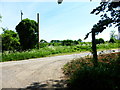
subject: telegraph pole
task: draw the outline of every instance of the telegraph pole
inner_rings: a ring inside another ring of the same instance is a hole
[[[39,48],[39,13],[37,13],[37,17],[38,29],[38,50]]]
[[[22,17],[23,13],[21,9],[21,20],[22,22]]]

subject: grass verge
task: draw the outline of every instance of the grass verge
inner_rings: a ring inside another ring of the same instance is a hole
[[[68,84],[67,82],[68,88],[75,90],[89,90],[87,89],[92,90],[120,90],[120,52],[117,53],[105,54],[103,54],[99,55],[99,63],[98,67],[94,67],[92,62],[92,58],[90,57],[82,58],[74,60],[66,64],[63,69],[65,75],[68,80]]]

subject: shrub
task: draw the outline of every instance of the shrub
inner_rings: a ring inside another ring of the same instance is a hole
[[[115,39],[113,38],[112,37],[109,41],[109,43],[115,43]]]
[[[100,38],[98,39],[96,39],[96,44],[100,44],[104,43],[104,39]]]
[[[120,90],[120,71],[119,73],[120,67],[120,56],[118,56],[120,53],[116,53],[118,54],[113,54],[109,55],[109,54],[99,57],[99,63],[98,67],[94,67],[91,62],[91,59],[90,58],[84,59],[82,58],[78,60],[77,58],[77,60],[73,60],[73,61],[66,64],[63,69],[64,70],[64,74],[68,77],[68,88],[75,90],[89,90],[87,89],[92,90]],[[102,61],[103,58],[106,58],[106,61]],[[111,57],[115,59],[110,59]]]
[[[39,46],[40,44],[40,48],[47,47],[48,45],[48,43],[40,43]]]
[[[17,33],[11,30],[5,29],[3,27],[3,31],[5,31],[1,34],[2,38],[2,51],[12,51],[19,50],[20,49],[20,45],[19,38]]]

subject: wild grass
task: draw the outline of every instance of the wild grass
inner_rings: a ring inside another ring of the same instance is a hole
[[[33,49],[28,51],[16,52],[6,52],[2,53],[2,58],[1,62],[10,61],[22,60],[26,59],[37,58],[44,57],[56,54],[70,53],[77,52],[87,51],[91,51],[91,44],[81,44],[83,45],[79,44],[81,45],[69,46],[48,46],[38,49]],[[106,49],[117,48],[118,46],[118,44],[116,43],[106,43],[108,44],[103,44],[97,45],[98,49],[104,49],[108,48]]]
[[[97,44],[97,49],[107,49],[116,48],[116,47],[120,48],[120,44],[118,43],[106,43],[104,44]]]
[[[99,65],[96,67],[93,66],[92,62],[92,58],[90,57],[86,58],[82,58],[74,60],[66,64],[63,69],[64,73],[68,80],[68,88],[75,90],[89,90],[87,89],[92,90],[120,90],[120,51],[119,53],[115,53],[100,55],[99,58]]]
[[[50,46],[46,47],[38,49],[33,49],[29,51],[18,52],[12,53],[8,53],[6,52],[2,53],[2,62],[7,61],[12,61],[21,60],[33,58],[37,58],[49,56],[55,54],[68,53],[75,52],[79,51],[79,52],[88,50],[89,46]]]

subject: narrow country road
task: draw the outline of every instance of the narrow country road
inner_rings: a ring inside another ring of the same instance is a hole
[[[72,60],[76,58],[78,58],[83,57],[87,55],[92,55],[88,52],[86,53],[74,54],[68,55],[64,55],[58,56],[48,57],[33,59],[18,61],[4,62],[0,63],[0,80],[1,78],[0,83],[1,83],[0,85],[0,89],[3,88],[24,88],[31,85],[33,83],[40,82],[44,82],[50,80],[61,80],[63,76],[62,70],[60,69],[64,66],[63,65]],[[106,52],[105,50],[105,54],[107,51],[107,53],[111,52],[111,50],[107,50]],[[118,52],[119,50],[117,49],[114,51]],[[100,53],[99,51],[98,53]]]

